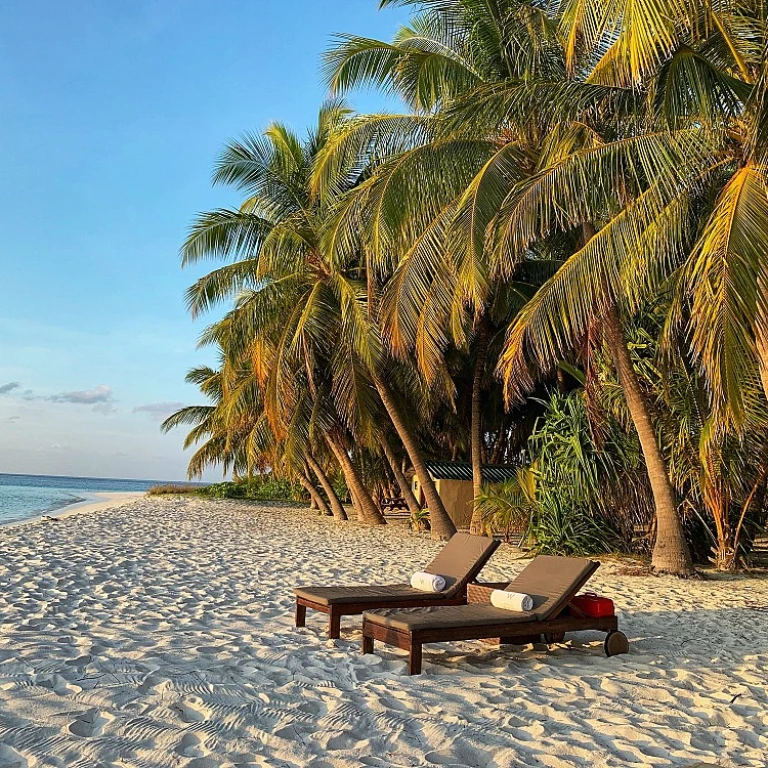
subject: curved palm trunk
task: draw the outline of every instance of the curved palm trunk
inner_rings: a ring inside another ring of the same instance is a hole
[[[327,437],[327,441],[342,468],[346,481],[358,511],[359,518],[364,522],[371,525],[386,524],[386,521],[370,495],[350,457],[337,435],[329,433]]]
[[[605,316],[606,337],[611,351],[630,414],[638,434],[645,461],[656,508],[656,540],[652,554],[652,566],[655,571],[688,577],[695,573],[676,503],[674,491],[670,481],[665,461],[658,444],[648,408],[630,357],[617,307],[613,304]]]
[[[400,492],[406,503],[410,512],[413,514],[420,512],[421,508],[402,470],[396,454],[391,444],[389,435],[385,434],[380,441],[383,451],[391,468],[396,481],[400,489]]]
[[[429,513],[432,538],[440,540],[446,540],[456,533],[456,527],[447,512],[439,496],[434,482],[428,472],[422,455],[416,439],[402,415],[394,394],[386,383],[374,374],[374,383],[393,424],[413,466],[425,495]]]
[[[306,458],[309,466],[317,478],[327,497],[329,506],[333,516],[340,520],[346,521],[348,518],[346,512],[333,487],[328,477],[312,454],[309,452]]]
[[[312,483],[309,476],[309,469],[305,466],[304,474],[299,475],[298,479],[301,484],[310,495],[311,503],[310,507],[316,509],[321,513],[325,515],[331,515],[332,513],[325,500]]]
[[[473,495],[474,507],[470,527],[470,533],[479,535],[483,532],[484,526],[483,514],[476,501],[482,493],[483,483],[482,466],[483,460],[482,451],[483,445],[482,406],[482,386],[487,356],[488,330],[486,317],[482,317],[479,321],[477,328],[476,343],[476,357],[473,378],[473,385],[471,403],[471,458],[473,482]]]
[[[359,519],[361,519],[360,511],[361,507],[360,503],[354,489],[354,486],[347,483],[350,499],[351,504],[353,509],[357,514]],[[346,475],[345,478],[346,481]]]

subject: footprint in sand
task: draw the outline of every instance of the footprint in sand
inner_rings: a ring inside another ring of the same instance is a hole
[[[59,696],[67,696],[74,695],[83,691],[82,687],[69,681],[58,675],[53,675],[51,679],[47,680],[39,680],[37,684],[43,687],[51,689]]]
[[[191,732],[185,734],[181,739],[174,751],[179,755],[183,757],[194,758],[202,758],[210,754],[210,750],[206,749],[203,739],[196,733]]]
[[[207,719],[207,715],[203,708],[202,702],[192,701],[186,701],[177,703],[175,707],[181,714],[182,721],[186,723],[194,723],[201,722]]]
[[[168,683],[167,679],[153,675],[147,675],[137,688],[137,691],[142,694],[151,693],[158,693],[158,688],[164,684]]]
[[[13,748],[0,744],[0,764],[5,768],[26,768],[30,765],[29,761]]]
[[[69,725],[69,731],[74,735],[85,738],[93,738],[101,735],[105,726],[114,719],[114,716],[105,712],[94,712],[84,714],[78,718]]]

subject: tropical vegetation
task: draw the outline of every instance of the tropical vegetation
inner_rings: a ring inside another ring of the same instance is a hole
[[[549,551],[598,551],[649,542],[653,569],[689,577],[697,560],[711,560],[719,569],[735,568],[765,520],[768,471],[768,304],[764,287],[768,264],[768,28],[764,3],[754,0],[382,0],[381,5],[413,5],[411,21],[389,42],[341,34],[322,61],[331,95],[306,139],[278,123],[227,145],[216,166],[213,181],[241,191],[242,205],[199,215],[181,251],[185,265],[209,258],[225,262],[190,287],[187,301],[194,316],[223,304],[227,311],[201,338],[218,350],[220,366],[189,373],[209,402],[177,412],[163,426],[190,425],[191,477],[214,463],[245,476],[265,469],[302,485],[318,507],[347,518],[331,478],[343,477],[358,518],[371,525],[385,522],[375,498],[399,488],[415,516],[420,503],[408,490],[414,472],[424,492],[433,537],[446,538],[455,530],[425,466],[430,457],[470,460],[476,501],[472,531],[526,515],[538,546]],[[354,114],[343,99],[361,85],[396,95],[405,108],[399,113]],[[482,467],[487,462],[519,466],[518,478],[506,488],[484,488]]]
[[[146,492],[151,496],[170,496],[191,495],[222,499],[237,499],[259,501],[270,501],[311,502],[311,496],[300,482],[274,477],[269,472],[246,478],[239,478],[235,480],[200,485],[168,483],[153,486]]]

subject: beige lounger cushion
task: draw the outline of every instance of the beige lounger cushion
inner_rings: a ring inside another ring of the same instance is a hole
[[[513,612],[495,607],[486,603],[472,603],[472,604],[452,606],[440,606],[412,609],[385,609],[364,613],[364,620],[373,623],[401,631],[409,632],[428,629],[446,629],[460,627],[479,627],[500,624],[510,625],[530,622],[536,620],[535,614],[528,612]]]
[[[539,555],[509,584],[506,590],[530,595],[534,602],[533,612],[537,620],[545,620],[560,610],[580,583],[593,569],[595,564],[590,559]]]
[[[427,573],[441,575],[446,579],[446,586],[443,593],[450,597],[458,593],[471,580],[476,576],[499,545],[494,539],[465,533],[455,533],[431,563],[423,570]]]
[[[383,602],[399,600],[422,600],[426,602],[434,599],[438,603],[446,598],[446,592],[430,593],[415,589],[406,583],[396,585],[362,586],[330,587],[308,587],[295,589],[296,596],[323,605]]]
[[[498,542],[491,538],[461,533],[457,533],[452,537],[435,558],[424,570],[428,573],[443,576],[446,581],[446,588],[440,593],[429,593],[414,589],[408,584],[364,586],[332,587],[303,587],[294,589],[296,596],[324,605],[360,603],[377,601],[384,602],[403,599],[405,601],[420,598],[425,602],[437,601],[457,596],[467,583],[476,577],[498,546]]]
[[[520,592],[530,595],[534,601],[534,609],[529,612],[513,612],[495,607],[487,603],[474,603],[456,606],[440,606],[415,609],[391,609],[364,613],[364,620],[402,631],[415,631],[425,629],[446,629],[499,624],[512,625],[546,620],[558,612],[585,578],[595,567],[595,563],[587,559],[546,556],[537,556],[507,588],[508,591]]]

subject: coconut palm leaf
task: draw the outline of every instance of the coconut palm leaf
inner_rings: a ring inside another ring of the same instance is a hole
[[[758,281],[768,266],[768,182],[765,169],[748,164],[736,172],[724,188],[696,246],[687,269],[689,290],[692,297],[691,327],[693,348],[706,372],[716,397],[727,404],[728,411],[737,427],[743,424],[745,412],[744,395],[745,380],[756,380],[757,363],[755,329],[758,317],[767,317],[768,304],[764,293],[758,289]]]

